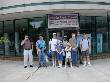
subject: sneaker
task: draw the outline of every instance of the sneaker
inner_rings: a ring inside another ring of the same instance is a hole
[[[30,67],[33,67],[33,65],[30,65]]]
[[[60,64],[58,67],[59,68],[61,68]]]
[[[27,66],[24,66],[24,68],[27,68]]]
[[[71,65],[70,67],[72,68],[74,66]]]
[[[80,60],[80,64],[83,64],[82,60],[81,62]]]
[[[65,67],[66,68],[67,68],[66,64]]]

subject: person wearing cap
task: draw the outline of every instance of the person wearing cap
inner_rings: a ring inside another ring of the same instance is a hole
[[[65,68],[67,67],[67,63],[69,60],[70,66],[72,69],[72,65],[71,52],[71,46],[69,42],[68,42],[66,47],[65,50],[66,54],[65,63]]]
[[[71,51],[72,63],[74,65],[77,67],[79,67],[78,64],[78,60],[77,47],[77,43],[75,35],[75,33],[72,33],[72,36],[69,40],[70,45],[71,43],[71,49],[72,47]]]
[[[32,44],[30,40],[29,39],[28,35],[25,35],[25,39],[23,41],[22,39],[21,46],[23,46],[24,50],[24,68],[27,68],[28,63],[28,59],[29,61],[30,67],[33,67],[33,61],[32,48]]]
[[[90,45],[90,40],[88,39],[86,34],[84,32],[83,37],[83,38],[80,44],[81,48],[81,49],[82,54],[83,58],[84,63],[83,61],[84,65],[84,66],[88,66],[86,65],[91,66],[90,62],[89,51],[91,44]]]
[[[47,67],[46,62],[46,56],[44,52],[44,51],[46,48],[46,44],[44,40],[43,41],[43,36],[41,35],[39,35],[39,39],[36,43],[36,47],[38,56],[38,64],[40,68],[42,66]]]
[[[53,33],[53,37],[52,38],[50,42],[49,40],[49,51],[51,51],[52,57],[52,62],[54,68],[56,65],[56,53],[57,55],[56,50],[57,42],[57,38],[56,33]]]

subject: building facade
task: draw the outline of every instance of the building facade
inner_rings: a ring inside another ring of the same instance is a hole
[[[82,33],[88,33],[91,39],[91,55],[95,55],[99,54],[101,55],[104,53],[110,53],[110,1],[108,0],[64,0],[7,0],[0,0],[0,37],[4,36],[4,37],[8,38],[9,42],[1,43],[0,46],[0,55],[21,56],[22,56],[22,52],[23,50],[20,44],[25,34],[28,34],[34,46],[39,34],[43,34],[45,39],[48,45],[49,38],[51,38],[52,33],[55,32],[60,32],[62,36],[64,35],[68,35],[70,38],[70,33],[75,32],[78,30]],[[73,26],[69,27],[63,27],[49,28],[48,23],[48,16],[49,14],[56,15],[61,15],[70,14],[68,15],[78,14],[78,21],[79,27],[77,28]],[[35,47],[34,49],[34,55],[36,52]]]

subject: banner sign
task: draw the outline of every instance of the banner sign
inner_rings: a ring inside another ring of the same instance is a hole
[[[57,15],[53,14],[49,14],[48,17],[48,28],[58,28],[71,27],[79,27],[78,16],[78,14],[59,14]]]

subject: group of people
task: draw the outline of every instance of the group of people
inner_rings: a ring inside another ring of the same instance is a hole
[[[68,36],[64,36],[63,38],[59,36],[57,36],[57,33],[53,33],[53,37],[50,39],[49,43],[49,47],[48,51],[51,53],[52,65],[54,67],[58,66],[57,67],[59,68],[63,66],[64,65],[65,69],[69,64],[71,68],[74,66],[80,67],[79,66],[79,64],[83,64],[83,66],[87,66],[87,65],[91,66],[89,54],[90,45],[91,47],[90,40],[88,38],[86,34],[81,35],[78,31],[77,34],[73,33],[71,34],[71,38],[67,39]],[[46,49],[47,51],[46,46],[46,42],[44,40],[42,35],[39,35],[39,40],[36,41],[36,46],[38,57],[38,65],[39,65],[38,67],[44,66],[47,67],[46,58],[46,54],[49,54],[44,52]],[[32,45],[27,35],[26,35],[24,40],[21,42],[21,46],[23,46],[24,50],[24,68],[27,68],[28,64],[28,60],[31,68],[32,66],[33,68],[33,60],[32,49],[31,45]]]

